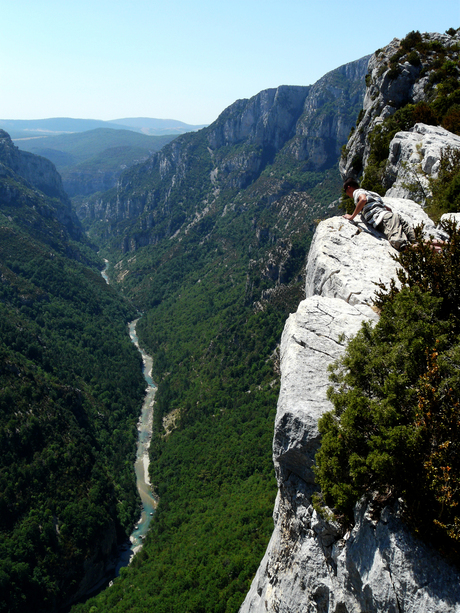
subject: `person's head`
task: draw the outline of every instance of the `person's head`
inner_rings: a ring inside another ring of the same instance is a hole
[[[348,178],[343,184],[343,188],[347,196],[352,197],[354,191],[359,188],[359,184],[356,180],[352,178]]]

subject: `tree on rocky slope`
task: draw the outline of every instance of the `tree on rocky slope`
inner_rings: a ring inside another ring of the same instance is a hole
[[[317,478],[326,502],[347,520],[351,519],[353,505],[365,494],[375,502],[402,499],[403,514],[414,529],[430,539],[438,541],[445,552],[457,554],[460,537],[460,455],[460,338],[459,292],[460,288],[460,233],[453,223],[445,226],[451,238],[440,254],[421,241],[417,247],[398,256],[400,288],[394,283],[387,290],[382,286],[375,303],[381,310],[381,316],[374,328],[366,322],[360,332],[349,344],[343,358],[334,365],[329,396],[335,408],[321,418],[322,445],[317,457]]]

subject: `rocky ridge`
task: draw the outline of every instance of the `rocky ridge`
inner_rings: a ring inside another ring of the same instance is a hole
[[[386,193],[387,196],[403,198],[416,198],[419,203],[425,204],[431,193],[429,180],[437,178],[440,166],[441,153],[448,148],[460,149],[460,137],[439,126],[429,126],[418,122],[411,130],[398,132],[390,143],[388,162],[386,174],[392,186]]]
[[[118,181],[117,188],[100,199],[85,201],[78,210],[79,218],[102,222],[105,238],[119,235],[121,251],[134,251],[140,247],[189,230],[191,226],[228,206],[232,206],[234,198],[249,188],[255,188],[260,196],[275,200],[292,190],[292,180],[288,178],[290,170],[302,166],[303,170],[320,171],[333,167],[362,103],[365,88],[364,79],[368,58],[364,58],[330,72],[312,86],[282,86],[261,92],[249,100],[239,100],[225,110],[213,124],[195,133],[181,136],[149,158],[147,162],[125,172]],[[265,178],[262,186],[255,187],[262,173],[269,165],[273,166],[272,178]],[[275,178],[276,174],[283,174],[285,179]]]
[[[327,366],[342,355],[346,340],[357,332],[363,320],[376,320],[377,315],[372,308],[372,300],[378,279],[387,285],[397,272],[393,249],[383,237],[360,221],[356,223],[335,217],[320,223],[311,246],[307,267],[305,299],[287,320],[281,342],[281,386],[275,424],[273,455],[279,490],[274,513],[275,527],[269,547],[239,613],[288,612],[303,610],[340,613],[355,611],[377,612],[381,611],[415,613],[421,611],[437,613],[460,611],[460,575],[434,551],[417,541],[399,519],[397,506],[385,508],[377,522],[364,503],[356,508],[354,528],[344,535],[337,524],[323,520],[311,505],[311,495],[315,488],[312,467],[320,439],[317,424],[319,417],[332,407],[325,396],[329,384]],[[385,197],[385,202],[414,225],[424,221],[427,235],[436,235],[436,229],[419,205],[409,200]]]
[[[436,90],[436,83],[433,78],[438,62],[438,48],[442,48],[444,61],[458,62],[458,46],[460,42],[460,30],[452,35],[448,34],[428,33],[421,34],[421,39],[429,49],[423,58],[417,52],[409,53],[409,49],[401,49],[401,40],[395,39],[388,45],[374,54],[369,61],[366,79],[367,87],[362,110],[356,128],[348,141],[346,149],[340,161],[340,171],[342,176],[358,176],[368,163],[371,146],[370,135],[376,126],[381,125],[384,120],[392,115],[400,108],[408,104],[414,104],[427,100]],[[387,188],[391,187],[391,180],[394,176],[389,175]]]
[[[371,305],[378,280],[388,285],[396,275],[395,251],[379,233],[362,223],[359,216],[354,223],[337,216],[318,225],[309,253],[306,271],[305,299],[287,320],[281,342],[281,385],[274,431],[273,456],[279,490],[274,512],[275,527],[269,546],[239,613],[288,612],[304,610],[328,613],[366,612],[445,613],[460,610],[460,574],[435,551],[415,539],[400,519],[397,505],[385,507],[377,521],[364,500],[355,510],[355,525],[349,533],[343,535],[338,524],[319,517],[310,500],[315,488],[312,465],[321,440],[317,425],[320,416],[332,407],[325,394],[329,385],[328,366],[343,354],[346,341],[358,331],[363,320],[376,321],[378,316]],[[422,176],[421,185],[427,191],[429,177],[437,177],[441,152],[448,146],[460,148],[459,137],[439,127],[418,123],[411,130],[397,133],[392,140],[386,172],[387,183],[393,187],[384,196],[385,203],[415,226],[423,223],[425,236],[443,237],[418,203],[407,198],[415,192],[411,183]],[[368,83],[363,112],[340,163],[341,176],[357,176],[369,157],[369,133],[404,103],[424,100],[426,82],[421,66],[415,67],[407,62],[398,67],[398,76],[389,78],[390,59],[400,48],[400,41],[396,40],[370,60]],[[425,40],[438,41],[452,50],[458,42],[458,35],[423,35]]]

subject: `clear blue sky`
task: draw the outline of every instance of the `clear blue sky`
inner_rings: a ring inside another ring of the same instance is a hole
[[[281,85],[310,85],[330,70],[368,54],[413,30],[424,32],[445,32],[449,27],[460,28],[460,0],[387,0],[378,4],[362,0],[188,0],[0,0],[2,23],[0,42],[0,119],[33,119],[55,117],[75,117],[107,120],[128,117],[174,118],[191,124],[211,123],[223,110],[237,99],[250,97],[264,89]]]

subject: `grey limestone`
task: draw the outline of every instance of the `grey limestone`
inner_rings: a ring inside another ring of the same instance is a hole
[[[429,178],[437,178],[440,166],[441,155],[447,148],[460,149],[460,136],[454,134],[439,126],[430,126],[418,123],[410,131],[397,132],[390,144],[389,155],[386,173],[388,183],[392,183],[391,188],[386,193],[387,197],[411,198],[416,193],[420,204],[424,204],[430,195]]]
[[[286,322],[280,345],[281,369],[281,385],[275,423],[273,455],[279,490],[274,511],[274,529],[269,545],[241,609],[240,613],[437,613],[460,613],[460,574],[436,552],[414,537],[399,517],[398,505],[384,507],[379,520],[374,519],[365,501],[356,506],[353,530],[345,534],[335,522],[321,518],[312,506],[311,495],[315,489],[313,467],[315,454],[320,444],[318,418],[331,407],[326,395],[329,384],[328,366],[343,354],[346,341],[358,332],[363,320],[376,322],[378,315],[371,305],[378,279],[387,284],[396,274],[395,250],[378,233],[365,225],[358,216],[355,224],[337,216],[318,225],[308,259],[306,274],[306,297]],[[398,198],[384,200],[413,224],[425,222],[427,235],[436,231],[434,225],[416,203]]]

